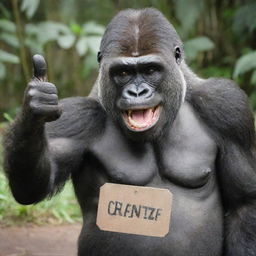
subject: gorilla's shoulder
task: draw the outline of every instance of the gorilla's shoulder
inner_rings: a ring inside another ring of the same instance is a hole
[[[99,102],[94,99],[87,97],[71,97],[69,98],[62,99],[59,103],[62,109],[62,113],[61,117],[57,120],[53,122],[47,123],[47,133],[49,137],[73,137],[79,139],[89,135],[94,137],[104,129],[106,117],[105,112]]]
[[[244,92],[231,80],[220,78],[211,78],[206,80],[201,85],[193,86],[190,93],[189,99],[188,99],[201,118],[207,125],[211,129],[217,134],[219,138],[228,138],[236,142],[245,147],[250,146],[254,143],[255,135],[253,115],[248,102],[248,98]]]

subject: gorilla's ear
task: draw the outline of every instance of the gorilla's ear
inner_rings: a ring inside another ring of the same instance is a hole
[[[102,58],[102,55],[100,51],[99,51],[97,55],[97,60],[99,64]]]
[[[181,50],[179,46],[177,46],[174,48],[175,52],[174,53],[177,64],[180,64],[181,62],[182,57],[181,52]]]

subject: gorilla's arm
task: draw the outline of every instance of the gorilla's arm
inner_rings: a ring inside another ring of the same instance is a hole
[[[189,100],[200,116],[207,124],[216,140],[219,146],[219,152],[217,158],[217,173],[220,183],[225,212],[225,241],[224,245],[225,251],[224,256],[256,256],[256,159],[254,119],[248,103],[248,99],[244,92],[235,85],[232,81],[224,79],[208,79],[200,86],[193,88]]]
[[[83,154],[92,138],[94,138],[102,126],[97,122],[102,122],[101,108],[97,102],[86,98],[79,97],[75,98],[69,98],[62,100],[59,104],[63,111],[61,117],[55,121],[44,124],[23,119],[20,114],[5,136],[5,158],[5,170],[9,179],[10,186],[14,196],[18,202],[25,204],[29,204],[37,202],[60,189],[69,176],[78,169],[83,160]]]
[[[218,161],[220,182],[223,196],[225,211],[225,241],[224,246],[225,256],[256,256],[256,171],[256,153],[255,148],[251,149],[245,149],[238,145],[230,141],[226,141],[219,153]]]
[[[4,142],[4,169],[9,180],[10,187],[15,198],[19,203],[28,204],[40,201],[47,193],[50,189],[50,181],[51,169],[54,169],[52,160],[48,157],[49,153],[48,144],[45,135],[44,124],[30,124],[29,120],[25,120],[22,115],[19,115],[11,126],[9,130],[5,135]]]

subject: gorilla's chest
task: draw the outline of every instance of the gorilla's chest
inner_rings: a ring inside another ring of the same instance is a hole
[[[154,184],[156,179],[159,180],[160,177],[165,180],[175,184],[187,187],[199,187],[206,183],[213,172],[216,153],[216,146],[214,142],[210,137],[204,127],[199,121],[189,106],[184,105],[181,109],[169,133],[164,140],[154,145],[150,143],[142,144],[138,142],[134,143],[127,141],[119,131],[113,125],[108,124],[105,132],[101,138],[95,142],[92,148],[92,152],[100,162],[111,182],[115,182],[127,184],[142,185],[147,185]]]
[[[100,162],[111,182],[115,182],[127,184],[141,185],[145,185],[151,182],[157,172],[158,168],[153,148],[149,143],[141,145],[140,144],[132,143],[124,139],[122,134],[111,124],[108,124],[105,132],[101,138],[95,142],[92,148],[92,152]]]

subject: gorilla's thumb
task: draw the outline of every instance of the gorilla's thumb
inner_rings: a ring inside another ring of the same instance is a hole
[[[46,62],[43,56],[38,54],[37,54],[32,57],[33,67],[33,78],[36,78],[42,81],[46,81],[46,77],[47,67]]]

